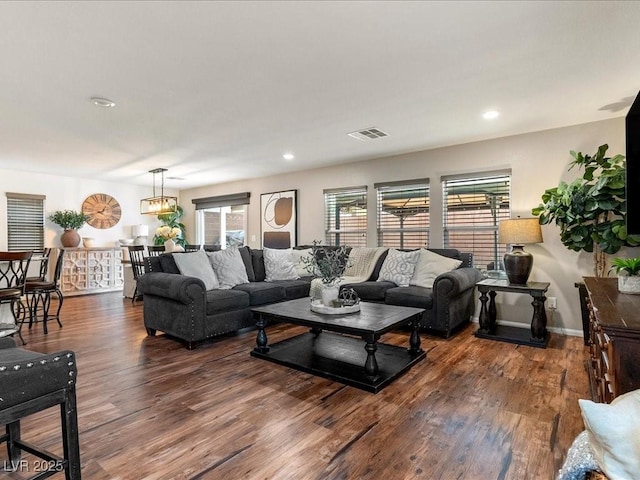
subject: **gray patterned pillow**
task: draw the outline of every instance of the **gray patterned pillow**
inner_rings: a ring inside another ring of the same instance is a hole
[[[296,270],[294,263],[292,249],[276,249],[264,248],[263,253],[266,276],[265,281],[269,282],[281,280],[292,280],[300,278]]]
[[[391,248],[383,264],[377,281],[389,281],[401,286],[409,286],[411,280],[420,254],[419,250],[404,252]]]
[[[231,247],[224,250],[213,252],[208,252],[209,260],[217,276],[220,283],[220,289],[230,289],[234,286],[240,284],[249,283],[245,266],[240,253],[237,247]]]

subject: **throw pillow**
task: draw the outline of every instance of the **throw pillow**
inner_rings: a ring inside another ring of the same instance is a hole
[[[210,290],[219,288],[219,281],[211,265],[208,260],[207,255],[204,251],[197,251],[195,252],[171,254],[179,270],[182,275],[196,277],[204,282],[206,290]]]
[[[240,284],[249,283],[245,266],[240,253],[237,247],[231,247],[224,250],[213,252],[208,252],[209,260],[217,276],[220,283],[220,289],[230,289],[236,285]]]
[[[263,251],[266,277],[265,281],[269,282],[281,280],[292,280],[300,278],[296,271],[293,260],[292,248],[284,249],[278,249],[264,248]]]
[[[591,444],[595,458],[604,473],[612,480],[618,480],[636,478],[640,469],[640,390],[635,390],[618,397],[609,404],[595,403],[589,400],[580,399],[579,403],[586,428],[590,435]]]
[[[394,249],[389,249],[389,253],[385,259],[383,264],[377,281],[389,281],[401,286],[409,286],[411,280],[420,254],[420,250],[405,252]]]
[[[412,278],[409,284],[427,288],[432,288],[436,277],[441,274],[457,269],[462,263],[462,261],[440,255],[426,249],[420,249],[419,258]]]
[[[307,264],[303,262],[302,258],[310,260],[313,258],[312,249],[308,248],[309,249],[292,249],[293,261],[295,268],[295,270],[299,277],[310,276],[313,274],[307,270]]]

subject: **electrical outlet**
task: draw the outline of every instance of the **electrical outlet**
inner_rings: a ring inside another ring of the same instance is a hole
[[[557,298],[555,297],[548,297],[547,300],[547,304],[549,309],[556,309],[557,307]]]

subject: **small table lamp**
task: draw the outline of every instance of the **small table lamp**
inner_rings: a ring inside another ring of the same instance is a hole
[[[511,284],[521,285],[525,285],[531,272],[533,263],[533,257],[530,253],[523,251],[523,245],[530,243],[539,243],[543,242],[541,230],[539,222],[537,218],[516,218],[518,219],[502,220],[499,225],[499,243],[511,244],[512,247],[511,252],[506,253],[504,257],[504,265],[506,274]]]

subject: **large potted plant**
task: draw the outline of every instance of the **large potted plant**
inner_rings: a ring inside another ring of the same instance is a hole
[[[606,265],[606,254],[614,254],[624,246],[634,247],[640,245],[640,236],[627,235],[625,222],[626,210],[625,177],[625,157],[621,155],[606,158],[607,144],[599,146],[597,153],[592,156],[573,151],[569,152],[573,158],[569,170],[576,166],[585,170],[583,175],[569,184],[562,182],[556,187],[546,190],[542,196],[542,203],[532,210],[532,214],[539,217],[539,223],[543,225],[555,222],[560,228],[560,237],[563,244],[574,251],[594,252],[594,274],[599,277],[604,276]]]
[[[88,216],[84,215],[83,213],[71,210],[58,210],[49,216],[49,220],[64,229],[64,231],[60,239],[63,246],[69,248],[73,248],[79,245],[81,238],[77,231],[80,228],[87,222]]]
[[[175,228],[179,229],[179,234],[170,237],[175,244],[184,248],[186,241],[185,225],[180,221],[184,214],[182,207],[178,205],[175,212],[163,214],[157,216],[158,220],[162,222],[162,227],[169,227],[170,231]],[[155,245],[164,245],[168,237],[164,236],[158,234],[159,229],[157,229],[153,241]]]

